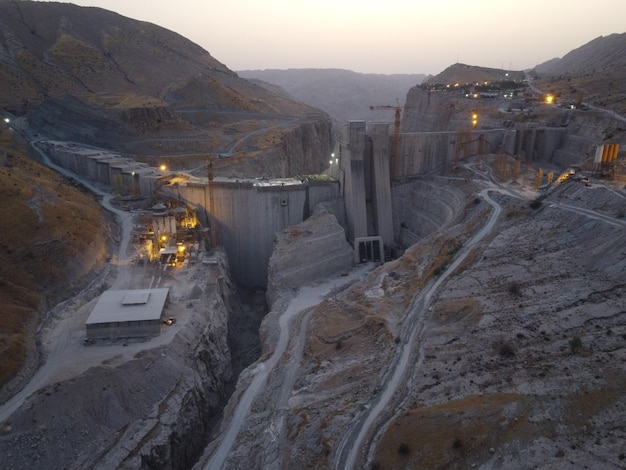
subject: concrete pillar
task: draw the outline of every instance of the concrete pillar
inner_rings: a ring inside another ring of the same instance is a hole
[[[347,230],[348,239],[354,241],[355,237],[367,237],[367,221],[365,187],[365,167],[364,162],[365,140],[365,133],[366,125],[365,121],[352,121],[344,125],[342,134],[343,144],[347,148],[342,154],[342,168],[345,172],[345,182],[344,191],[346,208]]]
[[[542,128],[536,130],[536,143],[535,145],[539,159],[548,161],[552,161],[555,152],[561,145],[562,138],[566,131],[561,128]]]
[[[514,130],[509,130],[504,132],[502,143],[502,146],[506,152],[510,155],[517,155],[516,148],[516,138],[517,132]]]
[[[384,245],[389,245],[393,244],[393,225],[391,195],[390,168],[389,153],[389,125],[386,123],[375,123],[370,125],[370,136],[372,140],[372,179],[374,187],[372,192],[374,209],[375,225]]]
[[[524,147],[526,159],[529,161],[534,161],[536,141],[536,129],[525,129]]]

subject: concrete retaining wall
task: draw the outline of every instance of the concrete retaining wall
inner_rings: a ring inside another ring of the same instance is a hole
[[[236,281],[245,285],[265,287],[267,280],[267,266],[272,252],[274,236],[279,231],[299,223],[309,216],[311,203],[338,198],[339,184],[332,182],[326,184],[318,182],[311,186],[307,183],[264,186],[258,186],[248,181],[213,181],[213,198],[205,184],[193,184],[181,185],[176,188],[168,186],[161,188],[160,192],[173,198],[179,197],[196,209],[200,219],[212,213],[215,221],[212,225],[213,235],[217,243],[223,245],[228,256],[231,267],[231,274]]]
[[[484,153],[495,153],[498,146],[507,154],[520,156],[527,161],[541,161],[552,162],[557,152],[562,146],[567,132],[565,128],[537,127],[527,129],[515,130],[499,129],[462,132],[434,132],[404,133],[400,135],[400,147],[397,174],[398,178],[416,175],[436,170],[459,159],[473,155]]]
[[[146,197],[151,197],[159,185],[158,180],[162,175],[159,170],[148,165],[110,152],[96,149],[91,149],[61,142],[48,141],[39,143],[52,162],[78,175],[100,184],[111,187],[116,191],[122,194],[135,195]]]

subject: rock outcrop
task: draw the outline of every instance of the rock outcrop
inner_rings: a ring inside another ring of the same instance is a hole
[[[290,345],[269,376],[264,392],[255,397],[253,405],[227,461],[232,467],[295,468],[341,468],[343,443],[349,443],[396,379],[388,368],[407,344],[413,344],[405,373],[389,405],[380,408],[380,420],[373,422],[356,468],[527,468],[567,468],[572,465],[618,467],[623,459],[625,378],[620,365],[626,357],[623,296],[625,256],[620,247],[623,224],[618,221],[623,197],[601,187],[593,189],[570,182],[534,210],[527,200],[491,193],[501,210],[495,227],[475,244],[471,238],[481,231],[492,209],[484,201],[474,199],[470,182],[460,214],[441,205],[442,231],[424,237],[400,258],[376,268],[364,280],[309,309],[292,321]],[[416,300],[434,284],[441,283],[428,304],[420,305]],[[406,334],[413,321],[418,325],[409,338]],[[571,210],[574,205],[593,212]],[[433,188],[426,185],[419,188],[429,193]],[[412,308],[421,313],[412,318]],[[462,263],[452,263],[460,255]]]
[[[232,178],[243,177],[251,177],[284,178],[323,173],[328,166],[328,157],[331,153],[334,145],[333,126],[331,119],[323,113],[313,113],[299,119],[294,119],[282,129],[277,129],[256,135],[252,134],[234,147],[235,152],[242,152],[251,158],[241,158],[236,155],[217,162],[215,166],[215,174]]]
[[[457,111],[455,104],[458,100],[458,96],[452,96],[451,93],[437,92],[432,92],[420,86],[415,86],[409,90],[406,98],[406,102],[402,124],[402,132],[425,132],[453,130],[452,121]]]
[[[277,298],[279,292],[294,290],[303,285],[307,285],[323,279],[330,275],[351,268],[353,261],[353,249],[346,239],[344,229],[337,221],[336,217],[321,206],[317,206],[312,216],[296,226],[290,227],[276,234],[273,252],[269,262],[268,272],[267,303],[271,306]]]

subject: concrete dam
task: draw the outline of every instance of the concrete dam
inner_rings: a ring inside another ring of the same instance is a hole
[[[354,121],[343,124],[333,152],[329,159],[328,178],[279,179],[243,178],[236,179],[216,178],[211,181],[175,172],[166,172],[107,151],[59,142],[44,142],[40,143],[53,162],[81,176],[110,187],[119,194],[150,198],[168,198],[182,201],[195,210],[204,227],[210,227],[211,243],[223,245],[228,256],[233,277],[239,284],[266,287],[268,261],[272,253],[274,238],[278,231],[303,222],[319,202],[333,202],[335,207],[344,207],[335,214],[354,250],[354,264],[369,259],[382,262],[389,254],[389,248],[408,246],[454,217],[454,207],[458,207],[459,194],[451,187],[439,191],[434,185],[415,179],[421,175],[434,172],[467,156],[500,151],[532,161],[539,158],[549,161],[562,144],[566,130],[559,128],[536,128],[524,130],[499,129],[462,132],[426,132],[401,134],[399,151],[392,163],[390,124]]]

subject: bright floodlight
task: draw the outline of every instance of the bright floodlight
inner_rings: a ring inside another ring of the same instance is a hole
[[[4,118],[4,122],[7,123],[11,122],[10,121],[10,119],[8,118]]]

